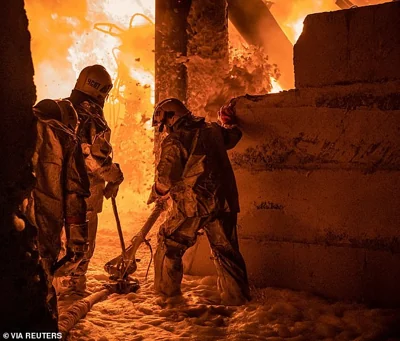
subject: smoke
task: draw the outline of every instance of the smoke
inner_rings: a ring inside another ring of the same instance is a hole
[[[267,57],[262,48],[246,46],[234,53],[231,57],[230,68],[228,74],[223,80],[223,84],[213,97],[210,98],[205,108],[208,113],[216,113],[221,106],[227,103],[231,98],[247,94],[254,95],[260,95],[269,93],[272,89],[271,78],[279,80],[279,71],[276,65],[270,64]],[[215,118],[211,114],[210,118]]]

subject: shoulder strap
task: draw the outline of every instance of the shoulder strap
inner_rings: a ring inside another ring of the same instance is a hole
[[[76,133],[77,132],[78,124],[78,115],[75,109],[70,101],[65,99],[61,99],[63,100],[55,100],[58,105],[61,111],[62,122],[66,125]]]
[[[189,165],[193,155],[193,154],[197,145],[200,131],[200,129],[196,129],[195,135],[192,142],[188,158],[183,171],[182,176],[184,179],[186,175],[188,170],[188,163]]]

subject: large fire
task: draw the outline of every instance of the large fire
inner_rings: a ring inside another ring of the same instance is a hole
[[[137,0],[76,0],[67,2],[55,2],[51,0],[26,0],[26,6],[32,40],[31,46],[35,70],[35,81],[38,99],[68,97],[82,67],[93,64],[103,64],[112,76],[114,87],[105,108],[105,116],[112,130],[112,140],[114,147],[114,160],[121,164],[126,180],[121,187],[120,197],[126,200],[120,200],[120,210],[146,210],[146,200],[153,177],[153,148],[152,141],[153,133],[149,123],[154,103],[154,2],[141,3]]]
[[[154,35],[155,1],[127,0],[77,0],[65,1],[43,0],[25,0],[32,40],[31,46],[35,70],[35,81],[38,99],[68,97],[81,68],[91,64],[103,64],[111,74],[115,84],[105,109],[106,118],[113,132],[113,138],[115,160],[121,164],[126,180],[121,189],[121,197],[126,199],[126,210],[146,210],[146,198],[153,179],[153,149],[152,140],[153,134],[149,124],[154,102]],[[270,10],[290,40],[294,43],[300,34],[305,16],[311,13],[339,9],[334,1],[310,0],[275,0]],[[230,29],[230,44],[241,48],[230,50],[238,52],[245,44],[236,31],[233,35]],[[271,82],[266,80],[270,92],[278,92],[282,89],[271,73]]]

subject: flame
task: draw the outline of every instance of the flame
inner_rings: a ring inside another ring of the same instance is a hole
[[[106,118],[113,131],[112,136],[116,161],[120,163],[125,175],[125,196],[137,210],[145,209],[148,191],[153,179],[153,159],[152,129],[150,123],[154,102],[154,40],[155,0],[75,0],[65,1],[43,0],[25,0],[25,5],[29,20],[29,29],[32,37],[31,48],[35,71],[35,81],[38,99],[68,97],[79,73],[85,66],[93,64],[103,64],[112,76],[114,87],[105,108]],[[290,40],[295,43],[302,30],[303,20],[308,14],[339,9],[333,1],[311,0],[275,0],[270,10]],[[230,40],[236,42],[236,49],[231,49],[231,59],[242,55],[243,64],[250,74],[261,68],[266,75],[264,82],[266,87],[260,85],[259,89],[269,89],[270,93],[283,90],[275,79],[273,69],[269,75],[260,56],[247,57],[252,51],[236,31],[232,37],[230,29]],[[384,2],[381,0],[370,1],[370,3]],[[135,12],[141,14],[134,17]]]
[[[288,27],[292,29],[293,39],[292,37],[293,42],[296,42],[301,34],[303,30],[303,24],[305,17],[301,17],[301,18],[291,23],[287,24]]]
[[[271,81],[272,89],[271,88],[270,93],[278,93],[282,91],[283,91],[283,89],[280,85],[279,83],[275,78],[271,77]]]
[[[142,13],[149,17],[154,21],[155,17],[155,1],[146,1],[146,6],[142,5],[141,1],[129,0],[107,0],[102,2],[100,1],[91,1],[89,11],[91,7],[99,7],[100,12],[105,12],[109,19],[116,23],[121,24],[124,26],[128,26],[133,13]],[[143,18],[137,21],[134,25],[140,25],[145,22]]]
[[[104,111],[108,123],[112,130],[112,143],[114,147],[114,160],[120,164],[126,180],[121,187],[120,195],[127,199],[120,202],[120,209],[141,211],[147,208],[146,202],[148,191],[154,176],[153,161],[153,132],[150,119],[154,103],[154,31],[155,1],[125,0],[73,0],[66,2],[55,2],[51,0],[26,0],[25,5],[29,20],[29,27],[32,38],[31,48],[35,71],[35,81],[38,99],[68,97],[81,70],[87,65],[100,64],[106,68],[113,79],[114,87],[105,106]],[[99,23],[107,30],[96,29]],[[108,34],[111,26],[113,34]],[[135,12],[141,14],[134,17]]]

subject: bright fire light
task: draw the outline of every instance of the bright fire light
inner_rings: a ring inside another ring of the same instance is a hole
[[[301,34],[303,30],[303,24],[305,17],[303,17],[293,22],[286,25],[291,28],[293,31],[293,37],[294,35],[293,41],[296,42]]]
[[[131,191],[133,196],[125,195],[130,201],[129,205],[138,209],[145,209],[149,186],[152,182],[154,173],[152,131],[149,122],[152,114],[154,103],[154,39],[155,1],[125,0],[75,0],[65,1],[43,0],[24,0],[29,20],[29,29],[32,37],[31,48],[35,71],[35,82],[37,90],[37,99],[68,97],[79,73],[86,65],[103,64],[113,77],[114,85],[105,109],[105,116],[113,132],[112,136],[116,160],[124,170],[126,187],[122,186],[121,190]],[[334,1],[310,0],[275,0],[270,10],[290,40],[294,43],[302,31],[302,23],[307,14],[338,9]],[[283,91],[279,83],[273,79],[271,92]],[[243,54],[243,39],[239,36],[235,38],[239,46],[238,51]],[[246,58],[242,59],[248,68],[252,67]],[[265,82],[269,90],[269,79],[267,75]]]
[[[154,175],[153,137],[153,131],[150,123],[154,102],[154,24],[155,1],[119,0],[73,0],[66,2],[55,2],[51,0],[25,0],[26,8],[29,20],[29,28],[32,38],[31,48],[35,71],[35,80],[38,101],[47,98],[64,98],[69,96],[80,71],[88,65],[101,64],[107,69],[113,80],[114,86],[104,109],[106,119],[111,128],[115,162],[119,162],[126,178],[121,187],[120,196],[126,199],[119,202],[120,210],[141,211],[148,209],[146,203],[149,190]]]
[[[272,77],[271,78],[271,82],[272,88],[270,92],[271,93],[278,93],[282,91],[283,91],[283,90],[278,81]]]

